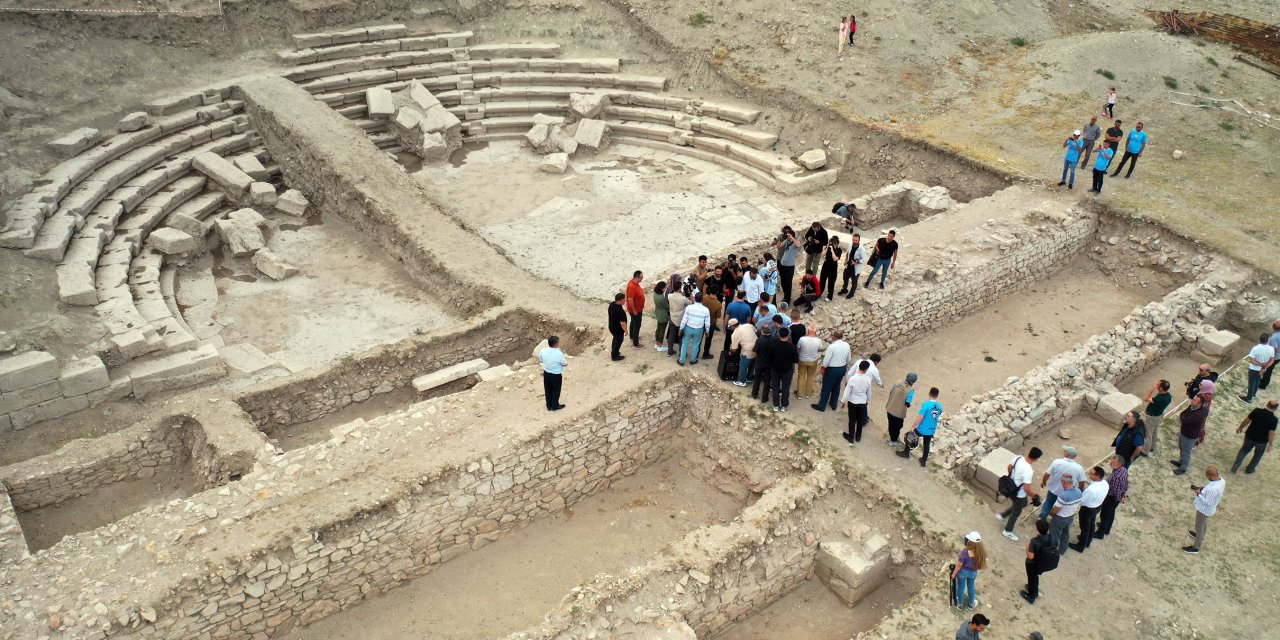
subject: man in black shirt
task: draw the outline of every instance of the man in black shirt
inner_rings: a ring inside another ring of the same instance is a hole
[[[754,348],[755,358],[755,376],[752,388],[752,399],[760,399],[763,404],[769,402],[771,387],[772,348],[775,341],[773,334],[774,328],[771,323],[766,323],[760,327],[761,334],[757,340]]]
[[[1237,454],[1235,461],[1231,469],[1231,473],[1236,473],[1248,453],[1252,451],[1253,455],[1246,469],[1246,474],[1254,473],[1263,455],[1271,449],[1274,440],[1278,422],[1276,411],[1280,406],[1280,402],[1272,400],[1267,403],[1266,408],[1254,408],[1238,427],[1237,433],[1244,432],[1244,442]]]
[[[817,272],[820,266],[820,262],[829,239],[828,233],[820,223],[815,221],[804,234],[806,258],[805,270]]]
[[[1206,363],[1199,366],[1197,376],[1187,383],[1186,387],[1188,398],[1194,397],[1200,393],[1200,387],[1202,382],[1206,380],[1217,382],[1218,374],[1211,371],[1210,365]]]
[[[1023,599],[1030,604],[1034,604],[1039,594],[1039,578],[1042,572],[1043,555],[1055,554],[1057,545],[1049,533],[1049,522],[1045,520],[1036,520],[1035,525],[1038,535],[1029,542],[1026,551],[1025,567],[1028,581],[1027,587],[1020,592]]]
[[[1121,126],[1122,120],[1115,120],[1113,127],[1106,129],[1105,143],[1113,152],[1118,149],[1118,145],[1125,133]]]
[[[722,266],[716,265],[713,275],[709,275],[704,279],[703,286],[703,291],[705,295],[714,296],[722,303],[725,301],[724,294],[725,283],[726,277]]]
[[[774,411],[787,412],[789,405],[789,398],[791,394],[791,384],[798,361],[798,351],[796,346],[790,339],[790,330],[784,327],[777,330],[777,340],[772,344],[770,357],[771,365],[771,394]]]
[[[864,283],[864,287],[868,287],[878,271],[881,273],[879,288],[884,289],[886,279],[891,269],[896,267],[896,262],[898,255],[899,246],[896,240],[896,230],[890,230],[885,237],[876,241],[874,250],[869,260],[872,267],[871,271]]]
[[[617,293],[613,303],[609,304],[608,315],[608,322],[609,330],[612,335],[611,360],[618,362],[626,358],[619,352],[625,336],[628,324],[628,316],[623,306],[626,297],[624,293]]]

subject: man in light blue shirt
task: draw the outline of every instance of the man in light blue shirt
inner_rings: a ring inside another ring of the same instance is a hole
[[[922,457],[919,463],[921,467],[925,467],[931,450],[931,442],[936,432],[940,418],[944,410],[938,399],[940,391],[936,386],[929,389],[929,399],[920,406],[917,422],[912,430],[919,435],[922,443]],[[910,459],[910,449],[904,441],[902,450],[896,453],[900,457]]]
[[[1136,167],[1137,162],[1147,143],[1147,134],[1144,130],[1144,126],[1142,122],[1138,122],[1134,130],[1129,133],[1125,151],[1123,155],[1122,160],[1115,170],[1110,176],[1116,177],[1129,161],[1133,160],[1125,176],[1126,180],[1131,176],[1133,171]]]
[[[1280,320],[1272,322],[1272,332],[1268,340],[1267,344],[1275,350],[1276,354],[1280,354]],[[1272,365],[1266,368],[1263,373],[1257,389],[1264,390],[1269,386],[1272,372],[1275,368],[1275,361],[1273,360]]]
[[[1093,169],[1093,185],[1090,191],[1096,194],[1100,194],[1102,189],[1107,170],[1110,165],[1115,153],[1108,145],[1103,145],[1098,151]]]
[[[1081,132],[1076,129],[1069,138],[1065,140],[1063,146],[1066,149],[1062,177],[1057,186],[1067,185],[1068,189],[1072,189],[1074,184],[1076,164],[1079,161],[1081,153],[1084,148],[1084,144],[1081,138]]]
[[[562,374],[567,362],[566,356],[559,348],[559,337],[552,335],[547,340],[548,346],[539,353],[539,359],[543,368],[544,393],[548,411],[555,411],[565,408],[559,401],[562,385]]]

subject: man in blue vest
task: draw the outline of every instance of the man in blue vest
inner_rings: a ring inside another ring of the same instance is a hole
[[[1126,148],[1121,161],[1111,176],[1116,177],[1129,161],[1132,160],[1132,164],[1130,164],[1125,176],[1126,179],[1130,178],[1139,158],[1147,143],[1147,136],[1142,122],[1138,122],[1134,130],[1129,133],[1127,141]]]

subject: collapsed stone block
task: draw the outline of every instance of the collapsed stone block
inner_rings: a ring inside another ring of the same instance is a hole
[[[276,210],[285,214],[298,217],[306,217],[309,202],[301,192],[295,189],[290,189],[278,196],[275,206]]]
[[[230,218],[219,220],[215,223],[220,237],[227,247],[232,256],[239,257],[251,255],[260,250],[266,245],[261,230],[255,224]]]
[[[60,372],[56,358],[47,352],[39,351],[30,351],[21,354],[0,359],[0,392],[10,392],[48,382],[57,378]]]
[[[1109,424],[1118,429],[1122,422],[1125,414],[1130,411],[1138,409],[1143,406],[1141,399],[1130,394],[1117,392],[1106,394],[1099,399],[1095,413],[1100,420]]]
[[[274,187],[271,184],[263,182],[255,182],[250,186],[249,201],[254,206],[270,207],[274,205],[277,200],[277,194]]]
[[[64,303],[75,306],[92,306],[98,303],[98,298],[93,267],[83,262],[69,262],[59,266],[56,271],[58,284],[59,298]]]
[[[269,174],[265,167],[257,157],[252,154],[245,154],[235,157],[232,162],[235,166],[240,169],[256,181],[265,181],[269,179]]]
[[[585,119],[577,122],[573,138],[581,149],[585,148],[588,152],[595,153],[607,146],[609,141],[609,132],[607,124],[603,120]]]
[[[1225,355],[1233,349],[1240,342],[1240,337],[1236,334],[1232,332],[1224,330],[1219,330],[1200,337],[1198,343],[1198,349],[1207,356],[1218,357]]]
[[[993,495],[998,495],[998,484],[999,478],[1005,475],[1009,464],[1018,454],[1003,448],[996,448],[985,456],[977,465],[973,479],[973,484],[986,490]]]
[[[69,362],[63,369],[59,379],[63,396],[70,397],[85,394],[105,388],[110,384],[110,378],[106,366],[98,356],[88,356]]]
[[[369,117],[374,118],[388,118],[394,115],[396,110],[392,92],[388,89],[377,87],[373,87],[366,90],[366,101]]]
[[[192,162],[192,167],[207,176],[224,190],[233,200],[240,201],[246,196],[253,181],[251,177],[224,158],[212,152],[205,152],[195,157]]]
[[[48,143],[51,148],[63,157],[70,157],[80,153],[94,146],[103,139],[101,132],[93,128],[81,128]]]
[[[144,112],[141,111],[128,114],[121,119],[118,124],[118,131],[123,132],[132,132],[142,129],[150,124],[150,116]]]
[[[881,586],[888,578],[888,561],[887,540],[876,549],[880,557],[875,560],[867,557],[864,549],[847,540],[824,540],[819,543],[816,573],[820,580],[849,605],[854,605]]]
[[[211,226],[209,222],[196,219],[185,214],[179,213],[174,213],[169,216],[166,221],[168,226],[183,232],[195,238],[202,240],[207,233]]]
[[[488,368],[488,363],[482,359],[473,359],[427,374],[417,377],[412,382],[413,387],[420,393],[431,389],[477,373]]]
[[[227,346],[217,350],[220,356],[228,367],[243,374],[250,374],[276,365],[276,361],[251,344],[243,343],[235,345]]]
[[[539,170],[547,173],[560,174],[564,173],[568,165],[568,153],[553,153],[544,157],[539,164]]]
[[[426,88],[416,81],[411,81],[407,88],[408,98],[420,107],[423,114],[442,104]]]
[[[480,382],[488,382],[512,375],[514,372],[509,365],[503,364],[480,371],[476,375]]]
[[[260,228],[266,225],[266,218],[252,208],[242,208],[228,214],[228,218],[235,221],[255,226]]]
[[[112,336],[109,340],[111,347],[117,351],[123,360],[131,360],[161,348],[162,343],[150,340],[140,329],[134,329]]]
[[[295,266],[286,262],[276,254],[268,249],[263,248],[256,252],[252,260],[253,265],[257,270],[273,280],[280,281],[298,274],[300,270]]]
[[[824,168],[827,164],[828,160],[826,151],[821,149],[814,149],[801,154],[797,159],[799,164],[808,170],[816,170]]]
[[[446,160],[452,152],[443,135],[435,132],[422,133],[421,141],[419,145],[420,150],[419,155],[426,161],[439,161]]]
[[[192,252],[198,251],[203,246],[201,242],[189,234],[171,227],[158,228],[148,236],[148,244],[161,253],[168,255]]]
[[[598,117],[605,107],[609,106],[609,97],[603,94],[593,93],[574,93],[570,95],[570,113],[575,117],[579,119],[593,119]]]

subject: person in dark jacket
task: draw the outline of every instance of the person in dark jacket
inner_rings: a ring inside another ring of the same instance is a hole
[[[791,391],[791,384],[798,361],[798,350],[796,344],[790,340],[790,329],[783,327],[776,332],[777,338],[772,346],[770,355],[771,369],[770,373],[773,410],[784,412],[788,410]]]
[[[1126,460],[1125,467],[1128,468],[1136,457],[1140,455],[1145,445],[1145,438],[1146,428],[1142,418],[1137,411],[1131,410],[1125,414],[1120,430],[1112,443],[1116,454],[1121,456]]]
[[[1175,466],[1174,475],[1181,475],[1187,472],[1190,465],[1193,449],[1202,443],[1205,437],[1205,426],[1209,413],[1209,409],[1199,394],[1190,399],[1188,406],[1180,414],[1181,425],[1179,442],[1180,454],[1180,460],[1170,460],[1171,464]]]
[[[755,354],[755,376],[752,388],[752,399],[758,399],[763,403],[769,402],[771,391],[772,348],[775,341],[774,328],[771,323],[767,323],[760,327],[761,334],[757,340],[753,350]]]

